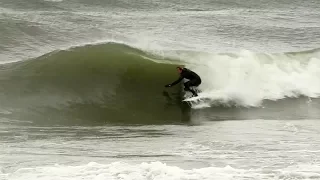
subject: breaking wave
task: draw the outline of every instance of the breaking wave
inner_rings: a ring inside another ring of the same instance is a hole
[[[175,67],[182,64],[198,73],[202,78],[202,83],[198,88],[203,92],[199,95],[205,99],[195,103],[192,107],[231,108],[235,106],[248,107],[259,107],[267,100],[275,101],[288,98],[303,96],[316,99],[320,93],[320,54],[318,49],[312,51],[276,54],[254,53],[247,50],[239,53],[219,54],[212,54],[203,52],[181,51],[162,51],[161,56],[153,54],[124,44],[114,43],[105,43],[107,44],[87,45],[53,52],[33,59],[2,65],[0,73],[1,111],[5,111],[10,118],[39,120],[40,122],[55,121],[66,123],[72,119],[72,124],[76,121],[80,123],[91,121],[89,123],[97,122],[130,123],[134,124],[180,122],[189,118],[190,106],[181,102],[184,94],[180,85],[166,90],[163,86],[177,78]]]

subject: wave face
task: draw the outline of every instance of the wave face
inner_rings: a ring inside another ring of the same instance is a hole
[[[110,43],[102,45],[93,45],[73,48],[68,50],[54,52],[31,60],[9,64],[2,67],[0,84],[1,88],[1,109],[8,111],[6,114],[10,114],[16,118],[21,119],[26,119],[39,120],[39,122],[53,121],[53,119],[66,123],[72,119],[72,124],[76,124],[76,122],[89,121],[121,123],[175,122],[181,120],[181,111],[180,86],[172,87],[169,92],[163,93],[164,85],[171,82],[177,78],[175,67],[177,65],[171,64],[157,63],[143,58],[145,53],[125,45]]]
[[[203,81],[201,88],[204,94],[200,95],[207,99],[206,103],[209,105],[216,104],[222,104],[226,106],[231,106],[235,105],[240,106],[261,106],[265,100],[275,101],[287,98],[294,98],[302,96],[312,98],[317,98],[320,94],[320,53],[319,48],[311,51],[290,53],[267,54],[265,53],[255,53],[248,51],[244,51],[232,54],[218,54],[188,53],[180,56],[190,64],[186,66],[201,74]]]

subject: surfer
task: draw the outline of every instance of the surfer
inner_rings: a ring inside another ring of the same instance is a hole
[[[190,91],[193,95],[194,96],[198,96],[198,94],[192,89],[189,88],[192,86],[199,86],[201,83],[201,79],[198,74],[186,68],[177,67],[177,69],[180,75],[179,79],[170,84],[165,85],[165,87],[170,87],[175,85],[180,82],[183,78],[190,80],[186,82],[185,81],[184,86],[185,87],[184,90],[186,91]]]

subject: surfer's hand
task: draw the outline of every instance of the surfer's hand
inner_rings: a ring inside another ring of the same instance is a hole
[[[172,85],[171,84],[167,84],[167,85],[164,86],[166,87],[171,87]]]

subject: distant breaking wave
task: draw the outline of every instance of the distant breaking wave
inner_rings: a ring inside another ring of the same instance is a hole
[[[320,177],[319,170],[320,166],[315,164],[301,164],[289,166],[281,169],[271,169],[265,170],[264,168],[248,169],[240,169],[229,166],[221,167],[216,167],[212,166],[210,167],[196,168],[188,170],[183,169],[176,166],[170,166],[160,162],[152,162],[148,163],[144,162],[140,164],[131,164],[119,162],[115,162],[110,164],[100,164],[93,162],[89,163],[89,164],[81,166],[67,166],[59,165],[43,167],[22,168],[12,173],[8,174],[0,173],[0,177],[14,179],[20,179],[23,177],[27,177],[34,180],[41,179],[70,179],[121,179],[134,180],[138,179],[142,180],[157,179],[155,180],[166,179],[174,180],[195,179],[201,179],[205,180],[218,179],[237,179],[241,180],[250,179],[263,179],[267,180],[280,179],[319,179]]]

